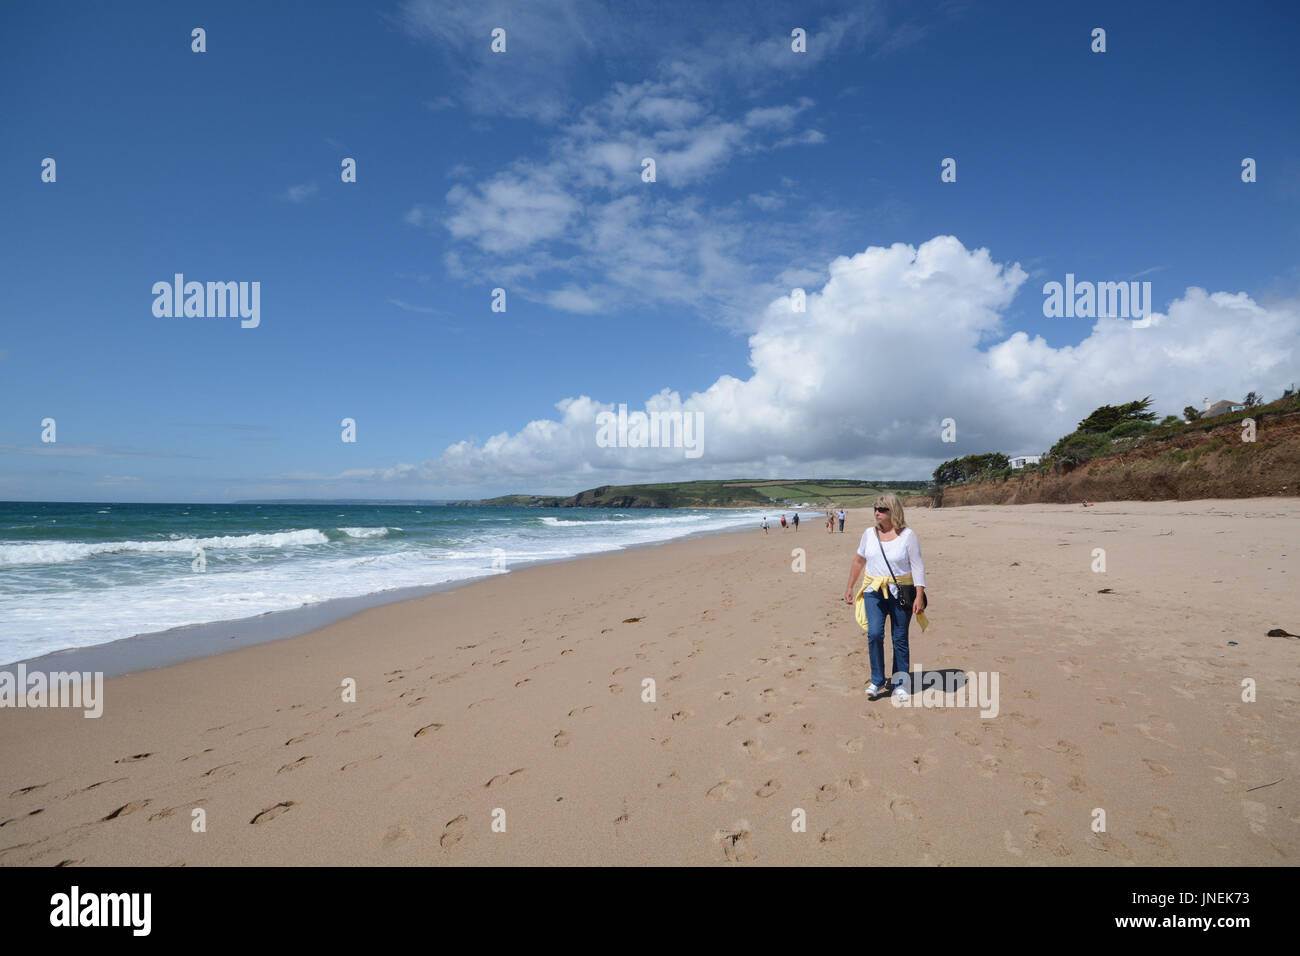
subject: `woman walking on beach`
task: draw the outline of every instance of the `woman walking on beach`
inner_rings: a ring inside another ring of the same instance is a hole
[[[894,696],[905,702],[909,699],[909,678],[910,666],[908,634],[911,617],[917,614],[923,630],[927,623],[924,616],[925,572],[918,540],[914,531],[906,526],[902,503],[895,494],[884,494],[877,497],[874,508],[875,526],[864,531],[852,565],[844,596],[845,602],[853,606],[860,593],[863,604],[871,674],[866,694],[874,699],[887,691],[890,685],[885,676],[883,642],[886,616],[890,620]]]

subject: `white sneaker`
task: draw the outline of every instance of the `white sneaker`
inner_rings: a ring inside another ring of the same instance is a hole
[[[910,698],[909,692],[900,685],[895,688],[893,692],[893,697],[903,703],[909,702]]]
[[[869,683],[864,693],[868,696],[875,696],[881,693],[884,688],[873,683]]]

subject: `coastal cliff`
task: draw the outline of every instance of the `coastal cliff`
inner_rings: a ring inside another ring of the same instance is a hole
[[[1160,440],[1148,441],[1119,453],[1093,459],[1069,469],[1064,466],[982,482],[948,486],[942,492],[941,507],[995,504],[1062,503],[1126,500],[1184,500],[1273,496],[1297,496],[1300,492],[1300,412],[1265,413],[1257,416],[1255,441],[1243,441],[1243,424],[1238,420]]]

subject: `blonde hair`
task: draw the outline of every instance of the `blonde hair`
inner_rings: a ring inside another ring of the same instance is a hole
[[[880,506],[890,508],[889,512],[893,528],[900,533],[906,528],[903,505],[901,501],[895,494],[885,493],[878,496],[872,506]]]

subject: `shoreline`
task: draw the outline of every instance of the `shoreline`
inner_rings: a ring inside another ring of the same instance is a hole
[[[712,534],[575,561],[549,562],[432,595],[371,608],[303,635],[104,681],[101,718],[70,707],[0,709],[0,739],[9,785],[0,792],[0,865],[852,865],[893,856],[910,865],[1287,866],[1300,855],[1300,647],[1268,630],[1298,631],[1294,594],[1300,499],[996,507],[908,511],[925,556],[932,627],[912,630],[912,672],[1001,675],[985,685],[999,699],[983,712],[948,693],[940,704],[904,707],[866,699],[866,643],[841,595],[867,517],[852,509],[844,535],[818,529]],[[1223,595],[1240,596],[1236,614],[1223,615]]]
[[[737,528],[694,531],[660,541],[625,544],[602,551],[559,557],[522,561],[504,572],[486,571],[480,575],[432,584],[398,588],[348,597],[335,598],[298,607],[264,612],[254,616],[183,625],[161,631],[145,632],[98,644],[66,648],[2,664],[0,670],[9,670],[21,664],[32,670],[102,672],[106,679],[209,657],[307,634],[331,624],[348,619],[368,609],[408,601],[471,586],[534,566],[582,561],[627,551],[658,547],[696,537],[741,533]]]

